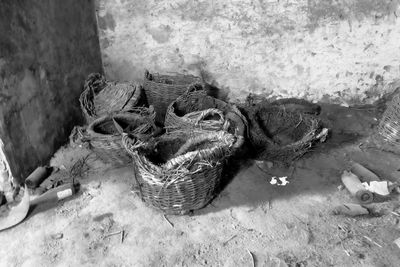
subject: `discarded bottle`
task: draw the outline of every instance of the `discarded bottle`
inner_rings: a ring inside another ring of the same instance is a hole
[[[356,162],[353,162],[351,166],[351,172],[357,176],[359,177],[360,181],[364,182],[379,181],[380,181],[380,178],[374,173],[362,165]]]
[[[361,203],[365,204],[373,202],[373,193],[365,189],[358,177],[354,174],[352,172],[344,171],[341,177],[341,179],[346,188],[350,193],[353,197],[354,197]]]
[[[344,215],[353,216],[368,215],[369,213],[368,209],[358,204],[350,203],[345,203],[334,208],[333,213],[336,215],[340,214]]]

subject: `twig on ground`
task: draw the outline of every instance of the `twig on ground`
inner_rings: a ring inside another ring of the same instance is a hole
[[[381,248],[382,248],[382,246],[376,242],[374,241],[370,238],[364,235],[363,237],[369,241],[370,242]]]
[[[115,235],[122,234],[120,233],[124,230],[121,230],[121,231],[110,233],[104,236],[103,238],[105,238]]]
[[[167,218],[165,214],[163,216],[164,218],[171,227],[174,228],[174,226],[172,222]]]
[[[343,244],[343,242],[341,242],[341,245],[343,250],[347,256],[351,256],[349,252],[347,251],[349,250],[346,250]]]
[[[250,255],[252,260],[252,266],[255,267],[255,259],[253,254],[248,248],[247,251]]]
[[[390,213],[392,214],[400,217],[400,214],[396,212],[392,211]]]
[[[123,243],[125,235],[125,231],[123,229],[121,232],[121,243]]]
[[[223,246],[226,246],[228,242],[229,242],[238,236],[236,234],[234,235],[224,242],[223,241]]]

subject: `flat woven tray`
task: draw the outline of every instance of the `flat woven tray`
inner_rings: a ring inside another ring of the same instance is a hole
[[[144,104],[142,100],[142,86],[133,82],[116,82],[106,81],[102,74],[94,73],[89,75],[85,82],[84,89],[80,97],[80,105],[86,120],[89,123],[102,116],[109,114],[128,111],[137,106]]]

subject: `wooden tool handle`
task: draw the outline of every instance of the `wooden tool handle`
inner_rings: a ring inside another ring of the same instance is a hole
[[[34,189],[40,185],[51,173],[53,171],[53,167],[41,166],[37,168],[26,178],[25,183],[29,189]]]
[[[380,181],[379,177],[374,173],[365,167],[360,164],[356,162],[353,162],[351,166],[351,172],[358,176],[361,181],[363,182]]]

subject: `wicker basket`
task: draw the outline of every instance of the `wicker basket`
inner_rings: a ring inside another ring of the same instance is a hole
[[[94,73],[89,75],[85,82],[84,89],[80,97],[80,102],[81,108],[88,123],[92,122],[95,119],[108,114],[128,111],[137,106],[142,105],[142,100],[141,96],[142,92],[142,87],[137,84],[129,82],[114,82],[106,81],[102,75],[98,73]]]
[[[203,130],[214,131],[225,130],[238,137],[238,143],[234,146],[239,146],[244,143],[244,138],[247,125],[247,120],[236,107],[223,101],[207,95],[204,90],[198,90],[200,91],[189,92],[181,96],[169,105],[165,119],[165,127],[169,133],[170,132],[187,129],[189,130],[198,128]]]
[[[146,140],[159,132],[154,123],[155,114],[152,108],[136,108],[130,113],[122,113],[111,115],[106,115],[94,120],[88,127],[81,141],[89,143],[89,146],[102,161],[118,166],[127,164],[131,162],[131,158],[123,147],[121,141],[121,134],[119,131],[118,126],[122,127],[125,132],[133,135],[140,140]]]
[[[196,131],[196,134],[166,134],[149,143],[145,144],[128,137],[128,135],[124,135],[122,141],[127,151],[134,158],[135,173],[135,177],[138,188],[138,193],[142,200],[151,206],[170,214],[184,214],[202,208],[210,202],[215,194],[220,182],[223,167],[226,157],[230,154],[231,148],[235,140],[234,136],[224,131],[212,132]]]
[[[146,69],[143,87],[149,104],[154,106],[156,110],[156,121],[160,123],[164,123],[164,119],[166,111],[170,103],[183,94],[188,91],[189,87],[196,84],[202,85],[202,82],[200,78],[195,76],[189,75],[178,74],[174,75],[163,75],[156,73],[151,73]]]
[[[254,108],[250,108],[247,113],[249,121],[249,139],[257,153],[256,157],[260,159],[285,162],[290,162],[300,157],[304,154],[311,148],[312,144],[316,141],[321,129],[321,124],[319,120],[312,116],[296,112],[289,112],[283,106],[269,105],[258,105]]]
[[[400,95],[395,95],[385,111],[381,119],[377,129],[379,134],[383,137],[384,140],[393,145],[398,149],[400,148]]]

